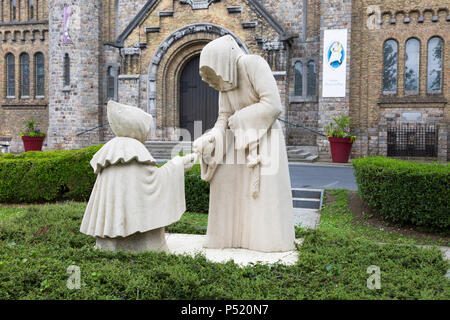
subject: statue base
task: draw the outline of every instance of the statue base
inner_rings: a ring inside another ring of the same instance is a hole
[[[96,248],[101,250],[110,251],[123,251],[138,252],[149,251],[164,252],[168,253],[169,251],[166,241],[165,232],[165,227],[160,228],[143,233],[138,232],[134,234],[127,237],[107,238],[103,238],[97,237],[96,244]]]

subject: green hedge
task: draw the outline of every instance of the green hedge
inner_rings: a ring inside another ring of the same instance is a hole
[[[5,155],[0,158],[0,203],[34,203],[54,201],[64,199],[69,199],[77,201],[84,201],[89,198],[94,183],[96,178],[89,163],[93,155],[98,151],[101,146],[94,146],[88,148],[70,151],[27,152],[19,155]]]
[[[33,203],[50,202],[65,199],[77,201],[88,201],[96,177],[89,163],[95,153],[99,150],[102,146],[93,146],[84,149],[69,151],[62,150],[60,151],[28,152],[17,155],[8,154],[0,156],[0,203]],[[185,176],[186,198],[187,211],[208,213],[209,199],[209,183],[200,180],[200,168],[196,164]]]
[[[185,174],[185,185],[186,203],[187,211],[192,212],[207,213],[209,209],[209,183],[201,180],[200,175],[200,164],[195,164],[192,169]]]
[[[444,164],[434,163],[430,164],[406,161],[380,157],[368,157],[360,159],[356,159],[352,161],[358,186],[359,195],[367,204],[384,218],[400,225],[411,224],[427,230],[448,233],[450,229],[450,181],[450,167]]]

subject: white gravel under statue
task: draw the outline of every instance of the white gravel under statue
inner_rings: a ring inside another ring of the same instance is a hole
[[[97,175],[97,179],[92,191],[81,225],[80,231],[85,234],[96,237],[96,247],[100,249],[137,251],[150,250],[168,252],[165,236],[164,227],[178,221],[186,210],[184,183],[184,171],[192,167],[195,159],[193,154],[182,157],[177,156],[158,169],[153,157],[143,144],[152,125],[152,116],[137,107],[123,105],[110,100],[107,107],[107,113],[110,126],[116,137],[104,145],[94,156],[90,163]]]
[[[255,55],[246,55],[240,48],[232,36],[228,35],[210,42],[203,48],[200,58],[200,74],[205,82],[220,92],[219,97],[219,116],[213,129],[195,141],[193,147],[200,157],[203,180],[210,181],[210,200],[207,236],[205,248],[243,248],[266,252],[280,252],[293,250],[295,238],[293,220],[293,208],[287,155],[283,131],[277,119],[282,110],[278,88],[269,65],[262,57]]]

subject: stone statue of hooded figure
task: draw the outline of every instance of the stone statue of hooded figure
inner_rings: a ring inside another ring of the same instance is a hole
[[[205,248],[243,248],[266,252],[280,252],[293,250],[295,237],[294,230],[292,197],[287,155],[282,127],[277,119],[282,110],[278,88],[269,65],[262,57],[255,55],[248,55],[243,52],[232,36],[228,35],[210,42],[203,48],[200,58],[200,74],[203,80],[219,92],[219,115],[214,128],[194,142],[193,149],[199,156],[203,180],[210,181],[210,201],[208,227]]]
[[[151,127],[153,120],[151,115],[136,107],[123,105],[110,100],[107,107],[107,113],[109,124],[116,137],[109,141],[95,154],[90,163],[97,177],[82,221],[80,232],[97,238],[97,248],[108,250],[119,250],[140,251],[145,250],[164,251],[168,252],[165,236],[164,227],[178,221],[186,209],[184,183],[184,171],[193,166],[194,156],[176,157],[158,169],[155,160],[143,144]]]

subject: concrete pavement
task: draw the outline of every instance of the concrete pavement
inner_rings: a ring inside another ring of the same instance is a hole
[[[329,163],[314,163],[310,164],[304,163],[289,163],[289,167],[291,179],[291,184],[293,188],[331,189],[335,189],[339,188],[356,191],[357,189],[356,180],[354,176],[354,169],[348,164],[341,165]]]

